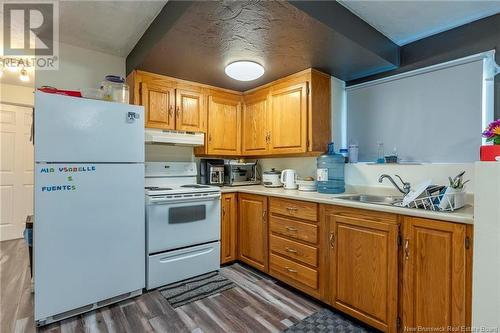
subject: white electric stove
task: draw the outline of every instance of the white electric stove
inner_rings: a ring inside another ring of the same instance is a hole
[[[195,162],[145,162],[145,169],[146,238],[147,250],[146,288],[151,289],[216,270],[220,269],[220,187],[196,184],[197,169]]]

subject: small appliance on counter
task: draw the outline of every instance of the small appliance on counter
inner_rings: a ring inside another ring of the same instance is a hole
[[[297,182],[297,174],[296,170],[290,169],[286,169],[281,172],[280,182],[284,184],[283,185],[284,189],[297,189],[298,186],[296,180]]]
[[[262,184],[266,187],[274,187],[274,188],[283,186],[280,179],[281,173],[281,171],[275,170],[275,168],[270,169],[272,170],[264,171],[263,173],[262,180]]]
[[[224,160],[224,185],[230,186],[234,186],[255,185],[261,183],[257,178],[257,162],[244,162],[237,160]]]
[[[200,159],[200,180],[201,184],[207,185],[224,186],[224,159]]]

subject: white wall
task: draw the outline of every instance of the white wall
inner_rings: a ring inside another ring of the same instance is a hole
[[[500,324],[500,210],[500,163],[492,162],[477,162],[475,166],[476,170],[476,189],[474,207],[473,275],[472,306],[472,326],[477,328],[482,327],[496,328],[490,332],[498,331]]]
[[[78,90],[82,88],[94,87],[97,88],[106,75],[111,74],[125,76],[125,58],[107,54],[62,43],[59,44],[59,70],[37,70],[35,76],[36,87],[47,85],[63,89]]]
[[[9,84],[2,83],[0,86],[0,102],[7,103],[11,103],[21,105],[30,106],[34,106],[34,88],[32,87],[21,86]]]

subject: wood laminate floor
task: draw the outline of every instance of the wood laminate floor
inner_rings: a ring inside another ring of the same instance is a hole
[[[0,333],[19,332],[129,332],[133,333],[146,332],[191,332],[195,333],[242,332],[279,332],[320,309],[320,304],[278,284],[271,278],[239,264],[228,266],[221,269],[221,274],[236,283],[237,287],[198,301],[173,309],[159,292],[155,290],[131,299],[46,326],[37,330],[34,325],[33,314],[33,295],[31,291],[31,280],[28,263],[28,252],[23,240],[0,241]]]

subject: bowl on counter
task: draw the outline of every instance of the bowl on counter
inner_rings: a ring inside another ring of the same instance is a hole
[[[307,179],[298,179],[296,182],[298,186],[298,190],[301,191],[305,191],[312,192],[317,191],[317,185],[316,180],[312,179],[313,180]]]

